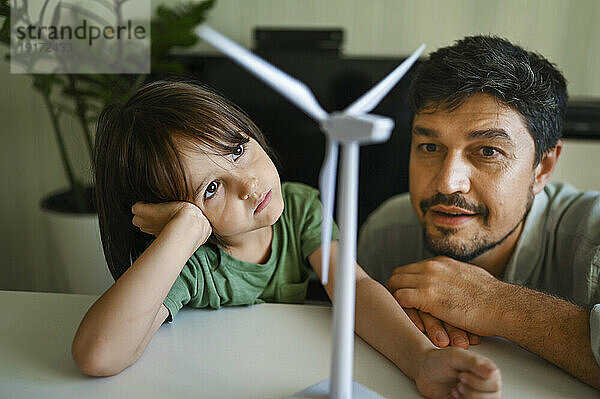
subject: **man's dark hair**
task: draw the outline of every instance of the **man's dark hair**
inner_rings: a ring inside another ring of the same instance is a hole
[[[526,50],[499,37],[479,35],[467,37],[448,47],[441,48],[434,52],[424,61],[417,68],[409,89],[409,106],[413,116],[431,105],[437,109],[452,110],[456,109],[472,95],[478,93],[486,93],[492,95],[521,114],[524,122],[534,140],[536,153],[535,164],[539,163],[543,154],[556,146],[557,142],[562,136],[562,128],[567,102],[566,82],[560,71],[551,63],[540,55]]]

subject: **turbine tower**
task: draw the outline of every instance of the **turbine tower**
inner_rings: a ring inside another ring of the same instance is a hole
[[[341,182],[338,191],[340,202],[338,217],[340,232],[340,241],[333,306],[333,344],[331,378],[313,386],[292,397],[297,398],[329,397],[338,399],[363,398],[381,398],[378,394],[352,380],[353,366],[355,295],[355,270],[357,223],[359,145],[377,143],[389,140],[394,123],[390,118],[369,114],[411,67],[425,48],[424,44],[379,83],[341,112],[328,113],[321,107],[308,87],[206,25],[199,25],[195,31],[198,36],[219,50],[297,106],[317,122],[326,136],[327,144],[325,159],[319,177],[319,185],[323,207],[322,240],[322,284],[326,284],[328,279],[330,248],[338,150],[340,143],[343,149],[341,160]]]

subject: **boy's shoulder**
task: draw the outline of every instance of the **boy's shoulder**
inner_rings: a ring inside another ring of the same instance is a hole
[[[282,185],[282,194],[285,200],[287,198],[291,199],[294,197],[301,197],[305,199],[308,197],[319,197],[319,191],[312,187],[303,183],[297,182],[283,182]]]
[[[282,195],[284,203],[284,209],[283,216],[286,217],[291,218],[296,221],[306,218],[308,215],[321,210],[321,203],[319,197],[319,191],[311,186],[297,182],[284,182],[282,185]]]

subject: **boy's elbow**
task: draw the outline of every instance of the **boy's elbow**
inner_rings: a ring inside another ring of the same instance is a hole
[[[82,372],[93,377],[105,377],[115,375],[119,373],[127,367],[127,365],[119,367],[115,360],[110,358],[110,354],[100,348],[99,345],[85,345],[75,337],[72,347],[72,356],[75,363]]]

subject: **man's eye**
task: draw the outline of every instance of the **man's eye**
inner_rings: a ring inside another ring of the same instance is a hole
[[[234,161],[235,161],[241,157],[245,152],[245,148],[243,144],[239,144],[234,150],[232,153],[233,162]]]
[[[214,182],[209,183],[205,191],[204,196],[205,199],[210,199],[217,191],[219,187],[219,186],[218,182],[212,181]]]
[[[421,150],[427,153],[435,152],[437,149],[437,145],[430,143],[425,143],[420,145]]]
[[[485,157],[493,157],[499,154],[499,151],[496,149],[492,147],[483,147],[480,149],[480,153]]]

